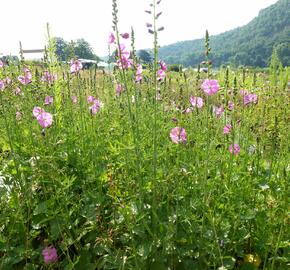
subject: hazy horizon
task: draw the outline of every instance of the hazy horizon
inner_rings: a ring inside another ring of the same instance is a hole
[[[112,22],[111,1],[105,1],[101,0],[96,3],[92,0],[83,0],[81,6],[77,0],[65,1],[52,0],[48,3],[40,0],[29,0],[23,1],[11,0],[1,3],[2,16],[0,53],[18,55],[19,49],[19,41],[21,41],[24,49],[36,49],[43,48],[46,42],[46,22],[50,24],[51,36],[61,37],[68,41],[83,38],[88,41],[97,55],[102,56],[106,55],[108,50],[108,34],[111,30]],[[246,24],[258,15],[259,11],[277,2],[277,0],[224,0],[214,1],[206,0],[202,1],[182,0],[177,1],[169,0],[163,0],[158,8],[162,13],[157,25],[166,27],[164,31],[160,32],[159,39],[159,44],[163,46],[180,41],[202,38],[207,28],[211,36],[218,34]],[[150,0],[118,0],[119,15],[119,26],[120,32],[130,32],[131,26],[135,29],[136,49],[148,48],[152,47],[152,35],[148,34],[145,24],[151,21],[151,16],[143,11],[149,8]]]

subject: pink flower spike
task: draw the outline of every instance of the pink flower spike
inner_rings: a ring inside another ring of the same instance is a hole
[[[128,39],[130,37],[129,33],[124,33],[120,35],[122,36],[121,37],[124,39]]]
[[[57,74],[54,74],[53,77],[47,69],[46,71],[45,69],[44,74],[41,79],[43,82],[48,82],[46,83],[50,84],[55,80],[57,80]]]
[[[26,85],[30,83],[31,83],[32,77],[32,75],[29,69],[25,68],[24,69],[24,76],[22,75],[18,76],[18,79],[21,84]]]
[[[232,128],[232,125],[230,124],[228,124],[224,126],[223,131],[224,134],[229,134]]]
[[[93,103],[94,101],[94,97],[90,95],[90,96],[87,97],[87,103]]]
[[[143,75],[136,75],[135,80],[136,82],[140,83],[141,82],[143,77],[141,76]]]
[[[81,61],[79,60],[71,60],[70,72],[72,73],[76,73],[80,71],[82,68],[83,67]]]
[[[170,137],[172,141],[173,142],[177,144],[182,143],[186,143],[186,132],[184,128],[176,127],[172,129],[171,129],[170,133]]]
[[[188,108],[184,110],[184,113],[188,114],[188,113],[192,112],[192,108]]]
[[[116,87],[116,96],[120,96],[121,94],[124,90],[122,85],[121,84],[117,84]]]
[[[14,91],[15,96],[16,95],[20,95],[22,92],[20,88],[18,87],[17,86],[15,90]]]
[[[157,101],[161,101],[162,99],[162,97],[160,93],[157,93],[156,95],[156,99]]]
[[[165,62],[163,61],[161,61],[159,62],[161,70],[166,71],[167,71],[167,66]]]
[[[238,155],[240,152],[240,146],[237,144],[232,145],[232,143],[229,147],[229,151],[231,154]]]
[[[2,90],[3,91],[5,87],[4,81],[2,80],[0,80],[0,90]]]
[[[44,105],[49,105],[53,103],[53,97],[51,96],[46,96],[45,98]]]
[[[6,84],[10,85],[12,82],[11,78],[7,76],[6,79]]]
[[[92,115],[96,115],[99,110],[99,107],[98,107],[94,105],[90,107],[90,111]]]
[[[44,258],[44,262],[47,264],[53,263],[57,262],[58,258],[57,251],[53,246],[49,246],[51,247],[46,247],[42,252],[42,254]]]
[[[53,121],[53,117],[52,114],[51,114],[47,112],[43,112],[41,113],[37,116],[37,120],[41,127],[43,128],[47,128],[51,126]]]
[[[115,37],[113,33],[111,31],[109,34],[108,40],[108,44],[113,44],[115,41]]]
[[[140,82],[142,79],[142,71],[143,73],[142,65],[139,64],[137,68],[136,75],[136,82]]]
[[[77,95],[76,97],[75,95],[71,97],[73,103],[76,104],[77,102]]]
[[[33,110],[33,115],[36,119],[41,113],[45,112],[44,109],[43,109],[39,107],[34,107]]]
[[[243,89],[242,89],[238,92],[241,93],[239,94],[243,96],[248,94],[248,91]]]
[[[205,94],[210,95],[212,95],[216,93],[219,89],[220,88],[217,80],[213,80],[205,79],[202,84],[201,87]]]
[[[249,95],[244,95],[244,105],[247,105],[251,103],[257,103],[258,97],[256,94],[247,94]]]
[[[157,71],[157,78],[160,82],[161,81],[165,78],[166,75],[164,70],[160,69]]]
[[[215,110],[215,114],[217,118],[220,118],[222,115],[224,111],[224,107],[222,106],[220,107],[216,107]]]
[[[203,104],[203,99],[200,97],[191,96],[190,98],[190,102],[193,107],[202,108],[204,103]]]
[[[231,112],[234,108],[234,103],[232,102],[228,102],[228,108]]]
[[[17,121],[20,121],[22,117],[22,113],[18,111],[17,111],[15,116]]]

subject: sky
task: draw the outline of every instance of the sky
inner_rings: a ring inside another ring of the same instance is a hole
[[[98,56],[104,56],[108,54],[108,34],[111,30],[112,20],[111,0],[0,0],[0,54],[7,54],[18,55],[20,40],[24,49],[38,49],[43,48],[47,41],[46,24],[49,23],[51,35],[57,37],[61,37],[68,41],[83,38],[88,41]],[[259,11],[277,2],[276,0],[162,0],[158,8],[162,13],[157,22],[159,27],[164,26],[165,30],[159,33],[159,45],[163,46],[179,41],[196,39],[204,36],[206,28],[211,36],[246,24],[258,15]],[[151,48],[153,43],[152,36],[147,32],[146,23],[152,23],[152,17],[144,12],[153,0],[117,0],[119,12],[119,32],[130,32],[131,26],[135,29],[136,49]]]

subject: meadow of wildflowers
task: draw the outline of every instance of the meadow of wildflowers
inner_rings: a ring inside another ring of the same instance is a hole
[[[289,78],[289,67],[259,72],[252,70],[224,68],[214,72],[211,66],[209,37],[207,33],[205,61],[209,72],[204,74],[190,70],[171,73],[162,59],[158,59],[158,34],[165,28],[158,24],[163,2],[155,0],[148,8],[147,36],[153,38],[154,62],[148,66],[140,62],[129,42],[134,45],[134,33],[119,33],[117,3],[113,0],[113,30],[108,36],[108,45],[117,51],[115,69],[102,73],[95,69],[83,70],[81,62],[75,58],[68,65],[57,62],[51,45],[47,60],[36,66],[23,61],[17,66],[0,64],[0,269],[173,269],[196,270],[217,269],[221,270],[242,269],[285,270],[290,268],[289,177],[289,91],[287,85]]]

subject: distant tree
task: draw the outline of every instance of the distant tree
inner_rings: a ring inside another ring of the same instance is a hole
[[[145,63],[149,63],[152,62],[152,57],[150,53],[146,50],[139,50],[137,54],[141,61]]]
[[[53,38],[55,45],[55,52],[57,56],[60,61],[67,61],[68,59],[68,49],[69,45],[68,44],[63,38],[59,37],[54,37],[56,38]]]
[[[88,42],[82,38],[83,39],[79,39],[76,41],[74,49],[76,57],[80,58],[96,60],[99,61],[100,59],[94,53],[92,48]]]

